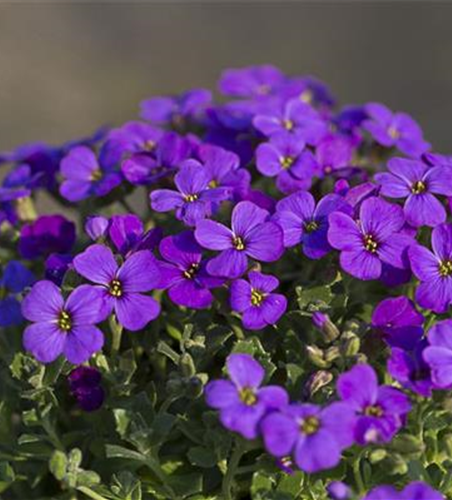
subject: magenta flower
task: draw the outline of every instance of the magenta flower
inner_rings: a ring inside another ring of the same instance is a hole
[[[408,397],[400,391],[389,386],[378,386],[376,373],[370,365],[364,364],[358,364],[344,374],[340,375],[336,386],[338,394],[342,400],[355,410],[357,418],[354,430],[355,440],[362,445],[369,443],[390,441],[396,432],[402,427],[406,414],[410,411],[411,407]]]
[[[274,325],[281,317],[287,309],[287,300],[282,294],[272,293],[279,285],[279,280],[273,276],[251,271],[248,275],[249,282],[243,279],[233,281],[230,288],[230,303],[233,310],[242,314],[242,322],[246,329],[255,330],[261,329],[268,325]]]
[[[232,213],[231,229],[215,221],[209,220],[203,220],[198,223],[195,232],[195,237],[199,244],[205,248],[213,250],[221,250],[220,254],[207,263],[207,270],[211,275],[232,278],[238,278],[246,271],[249,257],[261,262],[270,262],[278,260],[284,252],[282,229],[276,223],[268,221],[269,213],[265,210],[248,201],[244,201],[237,204]]]
[[[331,249],[327,236],[329,225],[329,215],[334,212],[339,211],[346,213],[351,213],[352,209],[340,195],[330,194],[322,198],[316,206],[313,196],[308,192],[300,191],[289,196],[278,202],[276,208],[276,213],[272,219],[280,225],[283,230],[284,236],[284,246],[291,247],[302,243],[304,255],[312,259],[319,259],[328,253]]]
[[[376,142],[381,145],[387,147],[395,147],[407,155],[413,157],[418,157],[423,153],[430,149],[430,144],[424,140],[422,131],[418,124],[407,113],[393,113],[384,105],[377,103],[370,103],[365,106],[365,110],[370,119],[363,121],[363,128],[368,131]]]
[[[381,194],[391,198],[406,198],[404,209],[406,220],[411,226],[418,227],[425,225],[433,227],[446,221],[446,210],[433,194],[439,194],[447,196],[452,196],[452,168],[436,167],[430,167],[421,161],[398,158],[393,158],[388,163],[387,167],[390,173],[380,173],[375,175],[375,179],[381,186]]]
[[[210,306],[214,298],[209,289],[219,287],[224,283],[224,279],[212,277],[206,271],[206,260],[201,259],[203,250],[196,241],[192,231],[186,231],[177,235],[164,238],[160,243],[159,250],[165,261],[159,265],[162,277],[159,287],[167,289],[170,299],[176,304],[196,309],[203,309]]]
[[[164,212],[176,210],[176,216],[179,220],[183,220],[188,226],[194,226],[197,222],[211,214],[212,204],[221,202],[230,196],[230,190],[227,188],[213,188],[209,187],[211,180],[209,173],[196,160],[187,160],[175,176],[174,181],[178,191],[166,189],[161,189],[153,191],[150,195],[151,207],[158,212]]]
[[[452,225],[448,224],[441,224],[433,229],[431,237],[431,241],[433,252],[418,244],[412,245],[408,252],[411,268],[414,274],[420,281],[416,291],[416,301],[420,306],[434,311],[438,313],[446,312],[452,300]]]
[[[107,166],[99,163],[94,153],[89,147],[83,146],[79,146],[70,150],[68,154],[61,160],[60,169],[61,173],[64,179],[60,187],[60,193],[63,197],[72,202],[80,201],[94,195],[100,197],[107,195],[107,194],[121,183],[122,177],[120,173],[116,171],[114,166]]]
[[[342,450],[353,444],[353,432],[355,416],[352,408],[345,404],[337,402],[324,408],[311,404],[294,404],[284,407],[279,411],[272,412],[262,421],[261,429],[266,449],[274,456],[281,457],[292,454],[298,467],[308,473],[314,473],[326,469],[335,467],[340,462]]]
[[[263,367],[248,354],[231,354],[227,359],[227,369],[230,380],[216,380],[208,383],[205,390],[206,401],[208,405],[220,411],[220,420],[227,429],[237,432],[247,439],[255,439],[258,434],[259,424],[262,418],[270,411],[286,406],[288,402],[288,396],[285,390],[278,386],[271,386],[261,387],[265,374]]]
[[[316,165],[311,153],[305,151],[305,142],[296,136],[285,134],[279,134],[266,143],[260,144],[256,151],[256,166],[259,172],[266,176],[271,177],[277,176],[276,183],[278,189],[282,192],[288,194],[292,193],[301,189],[306,189],[310,188]]]
[[[120,324],[132,331],[140,330],[150,321],[156,318],[160,311],[160,307],[154,298],[143,294],[157,287],[160,281],[160,272],[157,266],[156,261],[151,252],[144,250],[134,252],[120,267],[116,262],[113,254],[110,249],[102,245],[96,244],[88,247],[85,251],[74,258],[74,267],[79,274],[99,286],[90,287],[102,291],[103,303],[103,320],[114,310]]]
[[[33,287],[22,303],[22,314],[28,320],[34,322],[25,329],[23,340],[24,348],[33,354],[36,359],[44,363],[50,363],[62,354],[73,364],[82,364],[102,348],[104,341],[103,333],[94,325],[104,319],[103,308],[103,297],[99,290],[88,285],[78,286],[65,301],[60,290],[55,284],[49,281],[39,281]]]
[[[400,269],[406,268],[407,264],[405,256],[407,248],[413,243],[413,239],[405,234],[401,234],[401,230],[405,222],[402,209],[398,205],[393,205],[378,198],[373,197],[365,200],[360,207],[359,222],[352,219],[349,215],[339,212],[332,213],[329,217],[330,226],[328,232],[328,240],[331,246],[341,251],[340,258],[341,267],[351,275],[363,280],[380,279],[384,263]]]

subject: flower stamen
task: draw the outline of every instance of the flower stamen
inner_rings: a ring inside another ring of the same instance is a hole
[[[318,418],[314,416],[309,416],[303,420],[300,427],[302,432],[307,435],[311,435],[316,433],[319,430],[320,426],[320,422]]]
[[[411,185],[411,192],[414,194],[421,194],[425,192],[426,190],[426,184],[422,181],[417,181]]]
[[[244,387],[239,391],[239,395],[240,399],[245,405],[250,406],[254,405],[257,401],[257,398],[252,388],[248,387]]]
[[[113,279],[110,283],[109,288],[109,292],[112,296],[117,298],[122,296],[123,292],[122,287],[122,285],[120,281],[116,279]]]
[[[236,250],[242,251],[245,249],[245,245],[243,239],[239,236],[235,236],[232,241],[233,245],[234,246]]]
[[[444,260],[446,261],[442,261],[439,266],[439,272],[441,276],[446,277],[451,276],[452,274],[452,261],[450,260]]]
[[[183,272],[183,276],[187,279],[193,279],[197,272],[199,268],[199,264],[197,263],[192,263],[188,269],[187,269]]]
[[[63,310],[62,310],[59,315],[57,325],[58,323],[58,326],[62,331],[67,332],[72,329],[72,322],[71,317],[69,313]]]
[[[254,289],[252,289],[251,292],[251,304],[254,306],[259,307],[262,303],[265,297],[265,294],[264,294],[258,290]]]
[[[376,252],[378,248],[378,243],[372,235],[368,234],[364,236],[363,240],[364,244],[364,248],[369,252],[372,253],[376,253]]]

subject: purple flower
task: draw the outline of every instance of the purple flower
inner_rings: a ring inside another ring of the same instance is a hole
[[[399,112],[393,113],[384,105],[377,103],[370,103],[365,106],[365,110],[370,119],[363,121],[363,128],[368,131],[376,142],[381,145],[387,147],[395,147],[407,155],[413,157],[418,157],[423,153],[430,149],[430,144],[424,141],[422,131],[418,124],[408,114]]]
[[[259,145],[256,151],[256,165],[259,172],[266,176],[271,177],[277,176],[276,184],[279,190],[284,193],[289,194],[302,189],[308,189],[311,185],[312,178],[314,175],[316,166],[311,153],[305,151],[305,144],[303,140],[296,136],[285,134],[279,134],[266,143]]]
[[[413,274],[421,281],[416,290],[416,301],[420,306],[434,311],[438,313],[446,312],[452,300],[452,225],[448,224],[442,224],[433,228],[431,239],[433,252],[422,246],[417,244],[410,246],[408,253]]]
[[[109,221],[108,234],[115,247],[122,255],[126,255],[129,251],[137,245],[141,239],[144,233],[144,228],[140,218],[133,214],[123,214],[119,215],[113,215]]]
[[[408,235],[399,233],[405,223],[402,209],[398,205],[393,205],[378,198],[374,197],[365,200],[360,207],[359,215],[359,222],[355,221],[349,215],[339,212],[333,212],[329,217],[330,226],[328,232],[328,240],[331,246],[341,251],[340,258],[341,267],[351,275],[363,280],[379,279],[382,273],[382,264],[385,263],[401,269],[406,268],[405,254],[408,247],[414,241]]]
[[[32,284],[35,280],[33,273],[19,262],[11,259],[5,266],[0,281],[0,327],[5,327],[22,324],[23,319],[20,304],[16,296],[21,293],[24,289]]]
[[[335,101],[331,91],[325,83],[311,76],[300,77],[290,78],[279,93],[286,98],[297,98],[303,102],[314,106],[318,105],[322,107],[329,107],[333,105]]]
[[[258,434],[259,424],[261,420],[268,412],[286,406],[288,402],[288,396],[283,388],[276,386],[261,387],[265,374],[263,367],[248,354],[231,354],[227,359],[227,369],[230,380],[216,380],[208,383],[205,390],[207,404],[216,409],[220,410],[220,420],[227,429],[237,432],[247,439],[255,439]]]
[[[371,366],[366,364],[359,364],[340,376],[337,383],[337,391],[341,399],[354,409],[358,416],[354,430],[355,440],[362,445],[369,443],[390,441],[396,432],[402,427],[405,416],[410,410],[411,406],[408,397],[397,389],[385,385],[379,387],[375,372]]]
[[[352,492],[349,486],[344,483],[340,481],[333,481],[327,485],[326,489],[328,493],[328,495],[331,500],[347,500],[352,497]]]
[[[261,429],[266,449],[274,456],[281,457],[293,453],[295,462],[299,468],[308,473],[314,473],[326,469],[335,467],[340,461],[342,450],[353,444],[353,432],[355,416],[353,411],[348,405],[341,403],[334,403],[322,409],[318,405],[308,404],[292,404],[270,414],[261,422]]]
[[[275,105],[273,110],[263,114],[259,114],[253,118],[253,123],[254,127],[266,136],[271,137],[278,134],[293,134],[310,145],[317,145],[328,132],[328,126],[325,120],[323,120],[319,113],[310,106],[297,99],[293,99],[283,104]]]
[[[87,366],[80,366],[71,371],[68,377],[69,386],[71,394],[75,397],[80,408],[88,412],[95,411],[101,407],[105,397],[104,391],[101,385],[101,374],[97,369]]]
[[[210,306],[214,298],[209,289],[221,286],[224,282],[223,279],[211,277],[206,270],[206,260],[202,260],[202,249],[196,241],[192,231],[186,231],[177,235],[164,238],[160,243],[159,250],[166,262],[160,264],[160,269],[162,277],[159,287],[167,289],[170,299],[176,304],[196,309],[203,309]]]
[[[233,310],[242,314],[242,322],[246,329],[255,330],[261,329],[268,325],[274,325],[281,317],[285,312],[287,308],[287,300],[284,295],[276,293],[270,293],[279,286],[279,280],[273,276],[251,271],[248,275],[249,282],[243,279],[239,279],[232,282],[230,289],[230,303]]]
[[[154,123],[165,124],[174,124],[178,125],[181,120],[185,118],[193,120],[198,118],[199,116],[210,103],[212,98],[211,91],[204,89],[192,89],[178,96],[172,97],[155,97],[141,102],[140,106],[141,110],[140,116],[144,119]]]
[[[440,493],[427,484],[420,481],[415,481],[406,486],[403,490],[399,492],[392,486],[379,486],[371,490],[362,500],[445,500],[445,497]]]
[[[424,320],[423,315],[416,310],[413,303],[406,296],[402,296],[394,298],[389,298],[382,301],[376,306],[372,314],[372,326],[378,331],[382,333],[384,339],[389,345],[397,347],[407,348],[412,345],[412,338],[418,339],[423,333],[422,327]]]
[[[50,363],[62,354],[73,364],[80,364],[85,362],[96,352],[102,348],[104,341],[104,337],[101,331],[94,325],[104,319],[102,295],[98,289],[86,285],[78,286],[65,301],[60,290],[55,284],[49,281],[39,281],[33,287],[22,303],[22,313],[25,318],[34,323],[25,329],[23,340],[24,348],[32,353],[39,362]]]
[[[390,173],[380,173],[375,175],[375,179],[381,186],[381,194],[393,198],[405,198],[404,211],[407,223],[415,227],[419,227],[425,225],[433,227],[446,221],[446,210],[433,194],[440,194],[448,196],[452,196],[452,168],[436,167],[430,167],[421,161],[398,158],[393,158],[388,163],[387,167]]]
[[[353,149],[352,144],[349,139],[343,137],[329,136],[323,139],[316,147],[315,153],[310,153],[313,157],[313,164],[314,162],[317,177],[322,178],[338,171],[343,170],[350,166],[353,154]]]
[[[330,194],[322,198],[316,206],[313,196],[308,192],[301,191],[291,195],[277,203],[276,212],[272,219],[280,225],[284,234],[284,244],[287,248],[299,244],[303,244],[303,251],[306,256],[312,259],[319,259],[328,253],[331,249],[327,236],[329,225],[329,215],[334,212],[338,211],[351,213],[351,207],[347,204],[343,198],[338,195]]]
[[[269,95],[275,92],[285,83],[286,79],[283,73],[276,67],[269,65],[262,65],[236,69],[228,69],[223,72],[219,81],[219,89],[224,95],[240,97],[260,97]]]
[[[160,311],[160,306],[152,297],[142,294],[157,287],[160,280],[160,273],[155,260],[150,251],[143,250],[133,253],[120,267],[116,262],[113,254],[110,249],[102,245],[95,244],[89,247],[85,251],[74,258],[74,267],[79,274],[100,286],[90,287],[96,290],[101,290],[104,301],[103,314],[103,320],[114,310],[120,324],[132,331],[140,330],[150,321],[156,318]]]
[[[183,220],[188,226],[194,226],[197,222],[211,214],[212,204],[220,202],[228,198],[230,194],[230,190],[226,188],[213,188],[209,187],[211,179],[206,169],[198,162],[194,160],[187,160],[175,176],[174,181],[178,191],[166,189],[161,189],[153,191],[150,195],[151,208],[158,212],[166,212],[172,210],[176,210],[176,216],[179,220]]]
[[[427,336],[429,345],[423,352],[423,357],[425,361],[430,367],[432,380],[437,387],[444,389],[450,389],[452,386],[452,320],[445,320],[437,323],[430,329]]]
[[[49,215],[40,217],[33,222],[22,227],[19,242],[19,251],[22,257],[26,259],[34,259],[54,253],[70,253],[76,237],[75,224],[64,217],[60,215]]]
[[[94,153],[89,147],[83,146],[79,146],[72,149],[62,160],[60,166],[61,173],[64,179],[60,187],[60,192],[63,197],[72,202],[80,201],[94,195],[101,197],[107,194],[121,183],[122,178],[121,174],[115,171],[114,167],[108,167],[99,163]]]
[[[221,250],[220,254],[209,261],[207,265],[207,270],[211,275],[232,278],[238,278],[246,271],[249,257],[261,262],[272,262],[278,260],[284,252],[282,229],[275,223],[268,221],[269,213],[265,210],[248,201],[244,201],[237,204],[233,210],[231,224],[232,230],[213,220],[203,220],[198,223],[195,232],[195,237],[199,244],[205,248],[213,250]]]
[[[71,265],[73,257],[68,254],[64,254],[52,253],[47,259],[45,263],[45,278],[59,286],[61,286],[63,282],[66,273],[69,269]]]
[[[192,147],[188,139],[174,132],[168,132],[160,139],[152,153],[135,153],[121,163],[121,170],[128,182],[134,185],[149,185],[171,174],[178,169],[181,163],[189,157]]]

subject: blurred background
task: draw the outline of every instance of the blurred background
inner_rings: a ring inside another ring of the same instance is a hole
[[[0,150],[9,149],[22,142],[38,140],[57,143],[89,133],[101,124],[118,124],[137,116],[139,101],[151,95],[176,93],[195,86],[213,87],[222,69],[271,62],[291,74],[312,74],[327,82],[341,103],[362,103],[370,100],[383,101],[393,109],[409,112],[421,123],[427,137],[438,151],[452,153],[452,2],[299,2],[247,2],[83,3],[4,3],[0,2]]]

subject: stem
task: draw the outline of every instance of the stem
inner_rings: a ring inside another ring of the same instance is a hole
[[[146,464],[153,473],[155,474],[162,484],[164,489],[165,489],[166,493],[171,500],[178,500],[172,488],[168,485],[167,481],[167,477],[165,473],[161,468],[159,462],[152,455],[146,460]]]
[[[120,348],[121,341],[123,328],[112,315],[109,320],[109,324],[112,335],[111,354],[114,356],[119,352]]]
[[[244,444],[242,440],[238,439],[234,450],[229,461],[227,470],[224,476],[222,484],[222,491],[224,500],[234,500],[234,497],[232,495],[232,484],[237,471],[240,460],[243,455],[244,451]]]
[[[120,198],[122,199],[118,200],[119,202],[123,207],[126,211],[132,214],[134,214],[135,213],[133,209],[129,203],[127,202],[125,198]]]
[[[356,456],[356,457],[353,464],[353,470],[355,481],[358,491],[359,496],[363,495],[365,492],[365,487],[361,472],[361,459],[363,455],[363,451]]]
[[[94,500],[107,500],[106,498],[100,495],[94,491],[89,488],[85,486],[80,486],[76,489],[86,495],[88,497]]]

